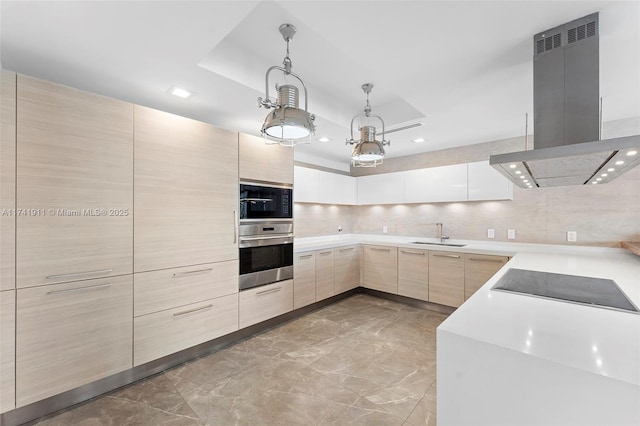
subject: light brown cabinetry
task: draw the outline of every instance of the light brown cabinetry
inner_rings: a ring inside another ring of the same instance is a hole
[[[20,407],[108,376],[132,367],[132,310],[133,294],[132,275],[28,288],[17,290],[16,379],[16,406]]]
[[[334,249],[334,275],[335,294],[339,294],[357,287],[360,285],[361,254],[361,248],[357,245],[340,247]]]
[[[239,327],[244,328],[288,312],[293,309],[293,280],[287,280],[243,291],[239,293]]]
[[[426,250],[416,250],[412,249],[398,248],[398,294],[404,296],[427,301],[429,300],[429,252]]]
[[[135,106],[135,232],[134,255],[136,272],[237,259],[238,253],[236,228],[238,203],[238,161],[237,134],[208,124],[144,107]]]
[[[464,300],[466,300],[491,278],[498,270],[507,263],[510,257],[502,256],[470,254],[464,254],[465,269],[464,284]]]
[[[16,73],[0,70],[0,209],[1,213],[0,218],[0,291],[15,288],[15,226],[16,222],[15,201],[15,186],[16,136]]]
[[[464,278],[465,274],[464,259],[464,254],[460,253],[451,252],[429,251],[429,301],[435,303],[455,307],[460,306],[464,301]]]
[[[294,150],[288,147],[284,147],[277,144],[265,144],[264,139],[262,138],[240,133],[239,136],[239,175],[241,180],[259,181],[283,183],[293,184],[294,176]]]
[[[15,408],[15,290],[0,291],[0,413],[10,410]]]
[[[137,366],[184,349],[216,338],[238,330],[238,294],[233,294],[226,296],[202,301],[138,317],[134,321],[134,365]]]
[[[336,294],[334,283],[334,249],[326,249],[322,250],[316,251],[316,263],[316,301],[324,300]]]
[[[133,105],[18,74],[17,82],[17,208],[34,213],[17,217],[17,284],[19,288],[106,276],[132,273],[133,177]]]
[[[316,301],[316,256],[315,252],[303,252],[294,255],[294,310],[311,304]]]
[[[365,245],[363,249],[364,263],[363,286],[372,289],[397,294],[398,290],[397,247]]]

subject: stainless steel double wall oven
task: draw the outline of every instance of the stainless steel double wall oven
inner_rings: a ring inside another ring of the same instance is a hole
[[[291,185],[250,182],[240,182],[240,203],[239,248],[240,268],[239,289],[243,290],[275,282],[293,278],[293,189]]]

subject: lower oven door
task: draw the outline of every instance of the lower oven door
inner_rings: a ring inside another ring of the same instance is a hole
[[[269,245],[251,245],[241,244],[239,251],[240,263],[239,289],[242,290],[293,278],[293,242],[279,243]]]

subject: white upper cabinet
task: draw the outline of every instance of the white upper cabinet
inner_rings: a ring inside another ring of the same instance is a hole
[[[454,202],[467,200],[467,169],[466,164],[453,165],[413,170],[405,172],[405,203],[438,202]]]
[[[294,166],[294,202],[302,202],[326,204],[344,204],[351,205],[355,204],[355,178],[349,176],[298,166]]]
[[[513,185],[510,181],[489,165],[489,161],[482,161],[467,164],[468,172],[468,201],[493,200],[509,200],[513,199]]]
[[[405,178],[406,172],[398,172],[394,173],[381,174],[357,177],[357,200],[359,205],[378,204],[393,204],[405,202]]]

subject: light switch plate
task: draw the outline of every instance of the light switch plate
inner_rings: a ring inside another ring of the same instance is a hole
[[[493,239],[494,237],[495,239],[495,229],[493,229],[489,228],[487,231],[487,238]]]
[[[516,233],[515,229],[511,229],[507,230],[507,238],[511,240],[512,240],[516,238]]]
[[[575,231],[567,231],[567,241],[570,242],[577,242],[577,232]]]
[[[383,233],[387,233],[388,231],[388,230],[387,226],[383,226]]]

